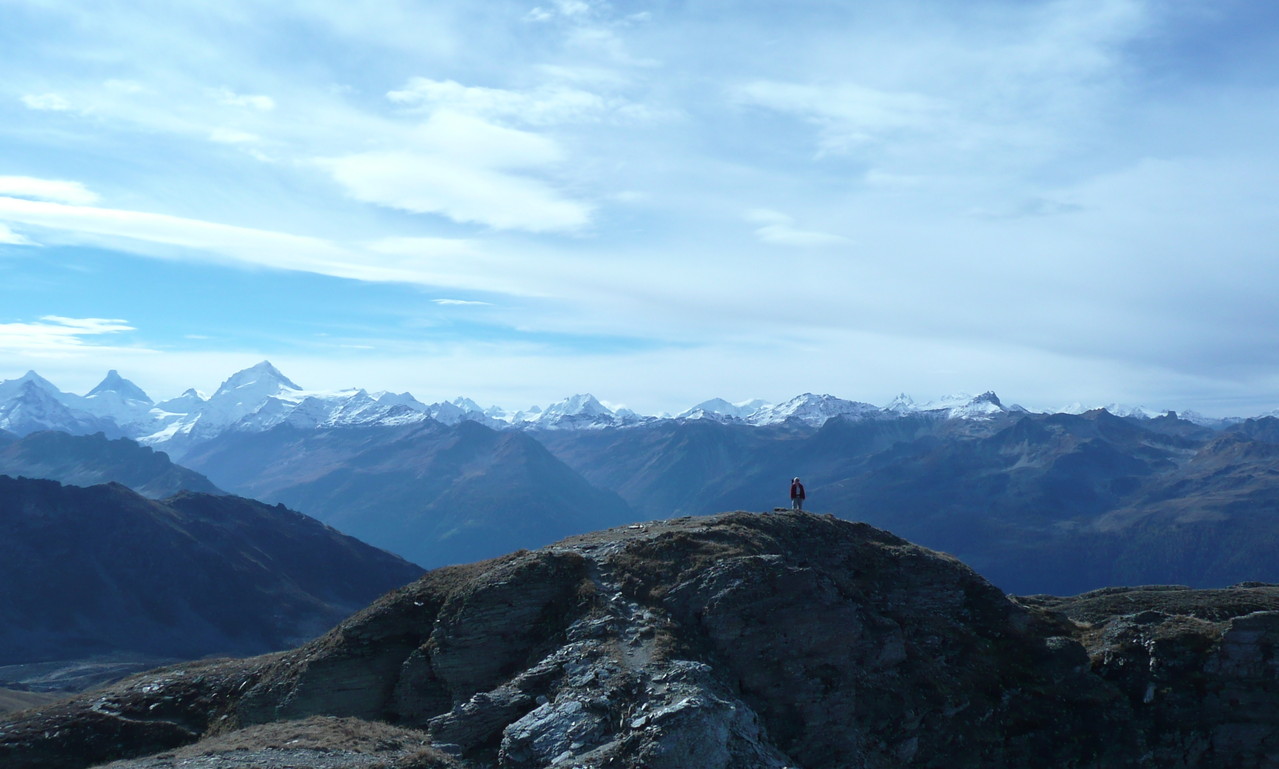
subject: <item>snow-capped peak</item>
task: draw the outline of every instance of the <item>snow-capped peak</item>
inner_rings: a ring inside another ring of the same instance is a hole
[[[540,410],[535,407],[526,412],[521,412],[516,415],[514,424],[545,429],[574,429],[607,427],[615,425],[617,421],[614,412],[602,404],[592,394],[578,394]]]
[[[756,399],[736,403],[732,403],[722,398],[713,398],[697,405],[677,415],[676,419],[693,419],[723,417],[734,419],[743,419],[758,411],[772,405],[761,399]]]
[[[947,418],[958,419],[983,419],[1008,411],[993,391],[986,391],[980,395],[974,396],[964,393],[947,396],[920,406],[918,410],[929,412],[943,412]]]
[[[749,423],[760,425],[781,423],[789,419],[795,419],[813,426],[820,426],[833,417],[856,419],[877,415],[882,410],[871,404],[841,399],[827,394],[819,395],[805,393],[778,405],[760,409],[746,418]]]
[[[295,405],[304,398],[300,387],[286,377],[267,360],[229,377],[208,400],[187,412],[188,418],[179,432],[204,436],[214,434],[267,407],[267,413],[263,414],[264,421],[278,420],[278,415],[288,410],[280,401]]]
[[[0,381],[0,399],[5,400],[16,396],[29,386],[35,387],[50,395],[60,402],[65,402],[67,394],[61,392],[57,387],[33,370],[29,370],[22,377],[11,380]]]
[[[210,400],[215,400],[237,392],[251,392],[256,393],[269,390],[273,393],[286,390],[301,391],[301,388],[286,377],[268,361],[263,361],[251,367],[238,372],[223,382]]]
[[[901,393],[892,400],[888,405],[884,407],[884,411],[900,414],[907,414],[915,412],[919,410],[918,406],[912,398],[905,393]]]
[[[461,409],[465,413],[475,413],[488,415],[488,411],[473,400],[469,398],[460,396],[449,402]]]
[[[428,410],[427,405],[421,402],[409,392],[398,393],[394,393],[387,391],[381,391],[371,395],[378,403],[389,406],[404,406],[416,411],[424,413]]]
[[[153,423],[154,418],[150,413],[154,405],[150,397],[138,386],[123,378],[114,369],[109,371],[106,377],[81,400],[82,407],[93,415],[111,420],[118,425],[142,430]]]
[[[0,396],[0,428],[22,435],[41,430],[57,430],[78,434],[100,431],[114,433],[119,432],[118,427],[109,420],[102,419],[79,408],[68,405],[68,401],[82,400],[75,396],[63,393],[32,371],[26,377],[2,383],[6,386]]]
[[[177,397],[157,403],[154,407],[162,411],[180,414],[190,413],[199,409],[208,400],[207,396],[194,388],[189,388]]]
[[[1168,411],[1154,411],[1144,406],[1116,403],[1112,403],[1102,406],[1090,406],[1086,407],[1078,402],[1076,402],[1058,410],[1058,413],[1073,414],[1081,414],[1098,409],[1102,409],[1115,416],[1124,417],[1133,417],[1141,419],[1152,419],[1166,415]]]
[[[110,393],[118,395],[126,400],[137,401],[150,404],[154,401],[139,387],[130,381],[120,376],[117,370],[111,369],[100,383],[86,394],[85,398],[93,398]]]
[[[568,416],[577,417],[593,417],[606,415],[610,416],[614,413],[602,404],[592,394],[577,394],[549,406],[543,411],[540,419]]]

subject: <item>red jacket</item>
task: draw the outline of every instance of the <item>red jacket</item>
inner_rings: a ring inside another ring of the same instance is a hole
[[[805,492],[803,484],[799,482],[792,482],[790,492],[790,498],[794,499],[796,498],[805,499]]]

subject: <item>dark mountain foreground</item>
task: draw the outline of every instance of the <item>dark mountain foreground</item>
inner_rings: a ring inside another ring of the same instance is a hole
[[[171,658],[192,659],[211,654],[255,654],[286,648],[315,637],[387,590],[414,580],[423,570],[295,512],[240,498],[183,493],[162,501],[150,500],[118,484],[81,488],[52,481],[0,477],[0,675],[0,687],[21,682],[33,688],[59,688],[91,680],[103,667],[136,665],[139,659]]]
[[[365,767],[622,767],[714,769],[880,767],[1274,767],[1279,735],[1279,587],[1251,584],[1211,592],[1168,587],[1105,590],[1071,598],[1010,598],[956,560],[863,524],[789,511],[770,515],[735,513],[631,525],[472,565],[441,568],[377,601],[326,635],[293,651],[245,660],[207,661],[158,670],[0,722],[0,764],[9,769],[69,769],[119,759],[113,769],[223,769],[248,766]]]
[[[45,693],[6,689],[0,688],[0,713],[23,710],[39,706],[57,699],[55,695]]]

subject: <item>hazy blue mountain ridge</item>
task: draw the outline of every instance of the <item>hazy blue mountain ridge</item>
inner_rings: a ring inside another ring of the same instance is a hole
[[[349,427],[304,430],[281,425],[265,432],[228,432],[201,444],[187,454],[185,461],[223,486],[241,494],[294,507],[367,542],[429,567],[493,557],[523,547],[539,546],[600,525],[615,525],[635,520],[637,516],[617,494],[597,488],[562,463],[530,435],[519,431],[497,431],[468,420],[451,426],[430,420],[401,426]]]
[[[193,658],[209,654],[246,654],[275,650],[314,636],[383,593],[417,577],[421,569],[291,510],[241,498],[185,492],[163,501],[149,500],[117,483],[80,488],[46,480],[18,479],[0,475],[0,606],[0,665],[128,653],[162,657]]]
[[[219,494],[223,492],[202,475],[171,462],[166,454],[124,438],[109,439],[101,433],[83,436],[54,431],[40,431],[20,438],[14,434],[0,435],[0,474],[55,480],[69,485],[88,486],[116,481],[152,499],[162,499],[182,491],[189,491]]]

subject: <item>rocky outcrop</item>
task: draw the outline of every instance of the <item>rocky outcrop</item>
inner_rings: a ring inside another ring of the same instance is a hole
[[[804,513],[738,514],[640,524],[562,541],[542,550],[436,571],[385,597],[311,644],[277,656],[158,671],[65,703],[0,722],[0,764],[15,769],[77,767],[276,723],[322,716],[395,724],[431,752],[396,759],[385,766],[730,768],[943,767],[1269,767],[1279,733],[1275,644],[1279,639],[1279,588],[1252,584],[1222,591],[1151,589],[1103,592],[1070,598],[1009,598],[957,560],[865,525]],[[170,767],[155,760],[118,766]]]
[[[1096,676],[1120,691],[1125,708],[1121,719],[1130,726],[1114,736],[1124,740],[1124,754],[1145,757],[1140,766],[1177,767],[1279,767],[1279,586],[1245,583],[1227,590],[1192,590],[1182,587],[1107,589],[1069,599],[1038,599],[1039,605],[1056,609],[1080,623]]]

